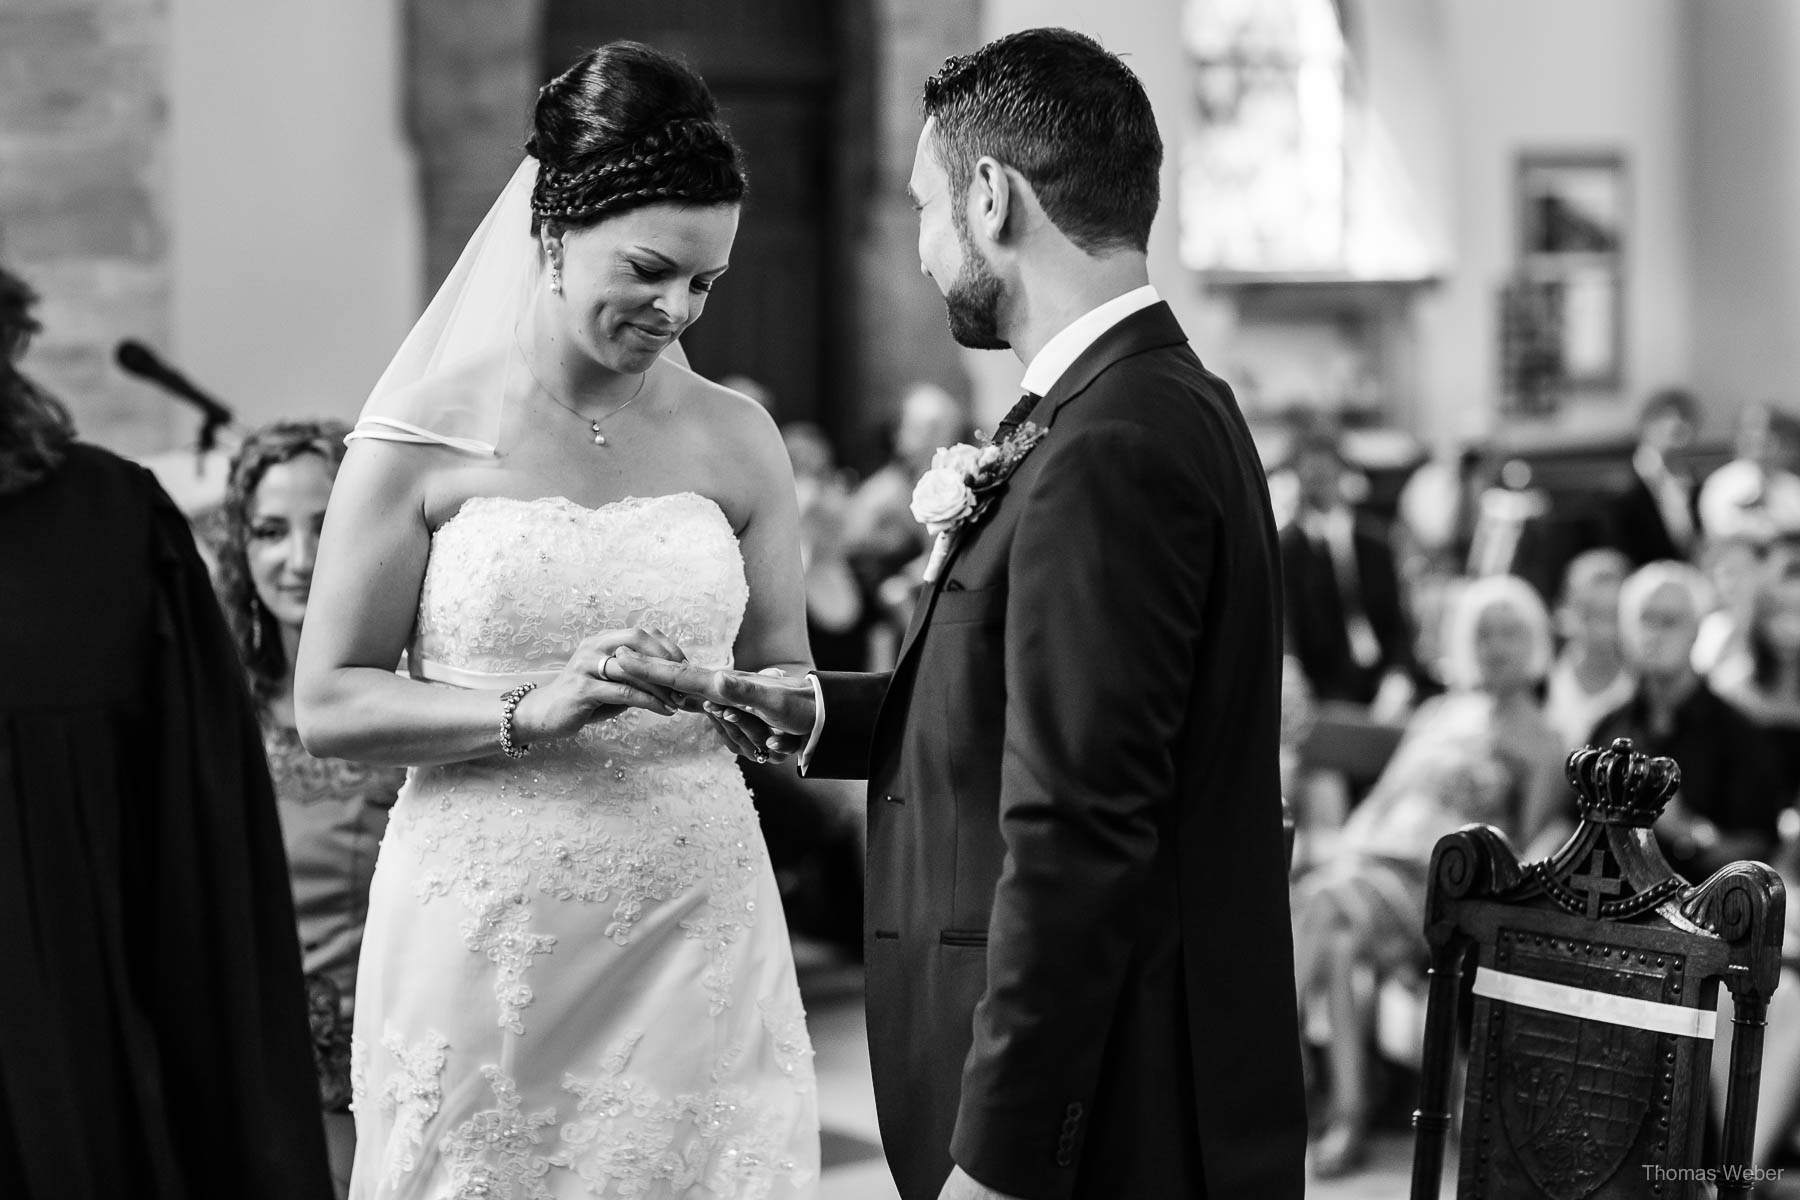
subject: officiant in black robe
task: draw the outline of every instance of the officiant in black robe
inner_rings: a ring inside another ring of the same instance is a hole
[[[28,290],[3,270],[0,274],[0,675],[0,1195],[10,1200],[192,1200],[211,1197],[312,1200],[330,1196],[285,858],[261,742],[235,652],[184,518],[145,469],[73,440],[65,413],[15,367],[31,325]]]

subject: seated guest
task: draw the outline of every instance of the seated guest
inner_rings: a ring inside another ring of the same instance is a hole
[[[1327,1054],[1330,1099],[1327,1129],[1315,1147],[1314,1168],[1322,1177],[1346,1173],[1364,1159],[1371,1098],[1368,1044],[1373,1025],[1372,999],[1358,977],[1371,969],[1379,975],[1412,968],[1424,957],[1424,906],[1429,858],[1439,838],[1470,822],[1490,822],[1533,853],[1566,833],[1565,751],[1545,720],[1535,695],[1550,661],[1550,620],[1534,588],[1516,577],[1496,576],[1470,582],[1453,603],[1444,637],[1444,673],[1453,690],[1422,703],[1373,791],[1346,821],[1338,855],[1299,882],[1294,903],[1296,961],[1302,1006],[1324,1007],[1332,1030]]]
[[[1635,567],[1654,561],[1687,557],[1695,545],[1701,523],[1696,513],[1696,490],[1690,475],[1671,458],[1691,443],[1701,422],[1698,400],[1687,390],[1669,387],[1649,396],[1640,413],[1638,442],[1632,458],[1633,476],[1631,483],[1604,507],[1607,543],[1622,551]]]
[[[1638,684],[1631,700],[1598,722],[1592,738],[1596,744],[1629,737],[1639,753],[1672,757],[1681,768],[1681,788],[1656,826],[1670,864],[1694,882],[1736,859],[1767,859],[1775,845],[1778,814],[1784,803],[1768,738],[1741,711],[1720,697],[1693,669],[1691,655],[1702,614],[1711,607],[1710,588],[1699,570],[1685,563],[1663,562],[1641,567],[1622,585],[1620,603],[1621,642]]]
[[[1586,745],[1597,721],[1630,699],[1635,684],[1626,668],[1619,641],[1618,604],[1619,590],[1631,567],[1623,553],[1609,549],[1596,549],[1579,554],[1567,567],[1556,613],[1557,627],[1565,643],[1548,676],[1544,706],[1546,719],[1566,751]]]
[[[337,422],[298,422],[270,425],[245,438],[232,464],[224,507],[225,539],[219,551],[219,591],[258,709],[286,847],[310,1010],[321,1108],[337,1195],[346,1196],[354,1153],[354,1123],[350,1110],[350,1049],[357,965],[377,851],[405,771],[312,757],[301,744],[293,720],[293,669],[308,600],[319,534],[348,427]]]
[[[1747,640],[1751,669],[1746,678],[1716,690],[1766,732],[1779,783],[1780,806],[1791,806],[1800,795],[1800,552],[1787,546],[1775,550],[1756,590],[1750,612]]]
[[[1398,715],[1410,704],[1414,663],[1410,628],[1404,612],[1395,559],[1386,531],[1353,513],[1341,490],[1345,466],[1335,432],[1320,425],[1301,430],[1293,442],[1292,467],[1298,486],[1298,508],[1294,519],[1279,532],[1289,650],[1297,659],[1315,695],[1322,700],[1342,700],[1376,705],[1383,715]]]
[[[1715,601],[1713,609],[1702,617],[1692,656],[1694,667],[1719,692],[1743,687],[1754,669],[1749,642],[1749,631],[1767,544],[1740,536],[1708,536],[1704,537],[1698,563],[1712,588]]]
[[[0,615],[0,1001],[0,1195],[12,1200],[226,1200],[319,1200],[329,1188],[307,1037],[299,951],[276,810],[251,702],[229,634],[185,518],[147,470],[77,440],[65,409],[17,368],[35,324],[30,289],[0,268]]]
[[[1800,529],[1800,477],[1794,473],[1800,465],[1800,421],[1769,402],[1747,405],[1740,414],[1734,458],[1709,475],[1699,493],[1699,515],[1709,535],[1743,538],[1762,546]]]

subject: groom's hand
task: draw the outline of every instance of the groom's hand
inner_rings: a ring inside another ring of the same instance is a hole
[[[939,1200],[1020,1200],[1007,1194],[985,1186],[975,1180],[964,1172],[960,1166],[955,1166],[940,1193]]]
[[[817,714],[815,692],[808,678],[713,669],[636,654],[627,649],[617,653],[613,668],[642,685],[697,697],[708,704],[711,715],[731,727],[725,731],[741,751],[745,743],[767,755],[782,756],[802,747],[814,728]]]

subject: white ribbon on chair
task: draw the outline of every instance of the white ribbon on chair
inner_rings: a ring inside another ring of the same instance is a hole
[[[1478,996],[1580,1018],[1688,1037],[1714,1039],[1718,1012],[1620,996],[1556,983],[1481,967],[1477,971],[1473,992]]]

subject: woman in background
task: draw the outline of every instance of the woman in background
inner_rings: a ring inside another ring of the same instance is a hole
[[[1586,745],[1597,722],[1630,698],[1634,683],[1625,665],[1618,624],[1618,596],[1624,580],[1631,572],[1629,559],[1620,551],[1601,547],[1578,554],[1567,566],[1555,619],[1565,645],[1552,666],[1546,684],[1544,707],[1547,721],[1568,750]]]
[[[1344,1174],[1363,1162],[1372,1097],[1368,1043],[1373,1035],[1373,1000],[1358,984],[1358,976],[1371,968],[1378,976],[1411,969],[1425,956],[1424,907],[1430,856],[1439,838],[1473,821],[1496,825],[1530,853],[1565,832],[1562,768],[1566,753],[1545,719],[1535,693],[1550,664],[1550,621],[1536,590],[1516,576],[1492,576],[1468,583],[1453,602],[1446,622],[1444,676],[1452,691],[1423,703],[1376,785],[1344,824],[1340,854],[1300,881],[1294,903],[1296,960],[1302,1006],[1323,1004],[1331,1026],[1329,1124],[1314,1149],[1314,1171],[1324,1178]]]
[[[219,592],[258,709],[286,847],[300,939],[321,1105],[334,1184],[340,1197],[347,1194],[355,1143],[349,1072],[355,979],[377,850],[405,769],[370,767],[338,759],[312,757],[301,744],[293,720],[293,666],[310,590],[319,534],[349,426],[334,421],[272,424],[245,439],[233,463],[224,506],[225,536],[219,558]]]
[[[1720,697],[1733,704],[1765,732],[1779,786],[1778,803],[1782,809],[1792,808],[1800,794],[1800,550],[1782,545],[1771,552],[1765,571],[1757,584],[1750,607],[1746,641],[1751,666],[1747,677],[1736,683],[1718,686]]]
[[[0,664],[0,1050],[0,1195],[12,1200],[318,1199],[330,1195],[310,1064],[292,902],[261,740],[235,652],[185,520],[148,471],[75,439],[67,412],[16,368],[35,325],[28,287],[0,269]]]

